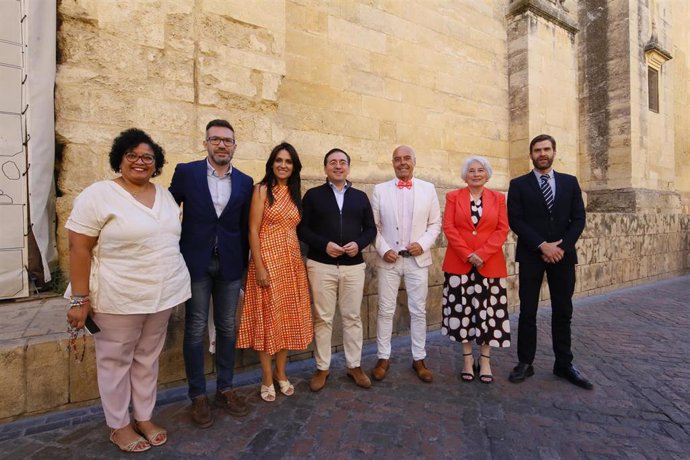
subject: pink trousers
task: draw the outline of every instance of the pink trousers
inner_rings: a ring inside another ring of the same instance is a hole
[[[99,391],[107,425],[113,429],[118,429],[130,424],[129,406],[131,401],[134,419],[140,421],[150,420],[155,404],[157,392],[157,381],[159,366],[159,357],[165,342],[168,322],[173,309],[167,309],[161,312],[150,314],[130,314],[126,315],[98,313],[93,317],[102,331],[94,335],[96,353],[97,375]]]

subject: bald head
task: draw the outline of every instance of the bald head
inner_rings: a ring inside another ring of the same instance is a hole
[[[404,145],[399,145],[393,152],[392,161],[395,172],[397,178],[403,180],[410,180],[413,176],[413,171],[416,164],[416,158],[414,150],[410,146]]]

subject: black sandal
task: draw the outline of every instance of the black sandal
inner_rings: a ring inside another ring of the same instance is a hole
[[[479,380],[480,382],[485,384],[489,384],[493,383],[494,379],[493,375],[491,374],[480,374],[479,376]],[[490,361],[490,356],[485,356],[487,355],[480,354],[480,360],[482,356],[484,358],[485,358]]]
[[[461,374],[461,380],[464,382],[469,383],[475,380],[475,373],[463,372]],[[475,363],[473,358],[472,370],[474,371],[476,363]],[[469,352],[471,353],[465,354],[463,352],[463,356],[471,356],[473,352]]]

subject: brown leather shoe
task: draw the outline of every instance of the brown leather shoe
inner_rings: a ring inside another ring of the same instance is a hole
[[[231,415],[236,417],[240,417],[248,415],[250,411],[248,404],[243,399],[239,398],[233,389],[227,389],[222,391],[218,390],[215,396],[215,402],[217,406],[222,408]]]
[[[413,361],[412,367],[415,371],[419,379],[426,383],[431,383],[433,380],[433,376],[430,370],[426,368],[425,364],[423,359],[421,360]]]
[[[372,372],[372,376],[375,380],[380,381],[384,379],[387,372],[390,366],[389,359],[378,359],[377,363]]]
[[[317,370],[311,379],[309,385],[311,391],[316,392],[320,391],[325,385],[330,373],[329,370],[318,370]]]
[[[210,406],[209,401],[206,395],[202,395],[192,399],[191,414],[193,422],[200,428],[207,428],[213,425],[214,419]]]
[[[362,370],[360,366],[355,368],[348,368],[347,375],[354,380],[355,384],[361,387],[366,389],[371,388],[372,384],[370,380],[367,376]]]

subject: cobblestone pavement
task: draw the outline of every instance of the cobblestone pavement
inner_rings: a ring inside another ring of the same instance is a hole
[[[521,384],[511,384],[506,378],[515,361],[515,348],[494,350],[492,363],[496,381],[491,385],[460,382],[461,348],[437,332],[429,334],[427,364],[436,376],[432,384],[421,383],[412,372],[408,338],[396,338],[389,377],[369,390],[359,389],[345,375],[342,353],[335,354],[328,385],[319,394],[309,392],[307,382],[313,368],[313,360],[289,364],[288,371],[297,388],[295,397],[278,396],[276,403],[264,403],[258,396],[258,372],[239,374],[239,393],[249,399],[254,411],[242,420],[219,412],[214,426],[204,431],[191,427],[184,387],[161,392],[155,420],[170,430],[170,441],[135,458],[308,458],[331,459],[370,458],[545,458],[690,458],[690,275],[577,300],[575,309],[573,347],[576,365],[596,384],[593,391],[582,390],[552,375],[549,308],[542,309],[539,318],[539,346],[535,363],[536,375]],[[0,425],[0,457],[45,459],[130,457],[109,444],[101,410],[96,406]],[[363,366],[369,371],[376,361],[374,344],[366,345]],[[517,314],[512,323],[515,332]]]

